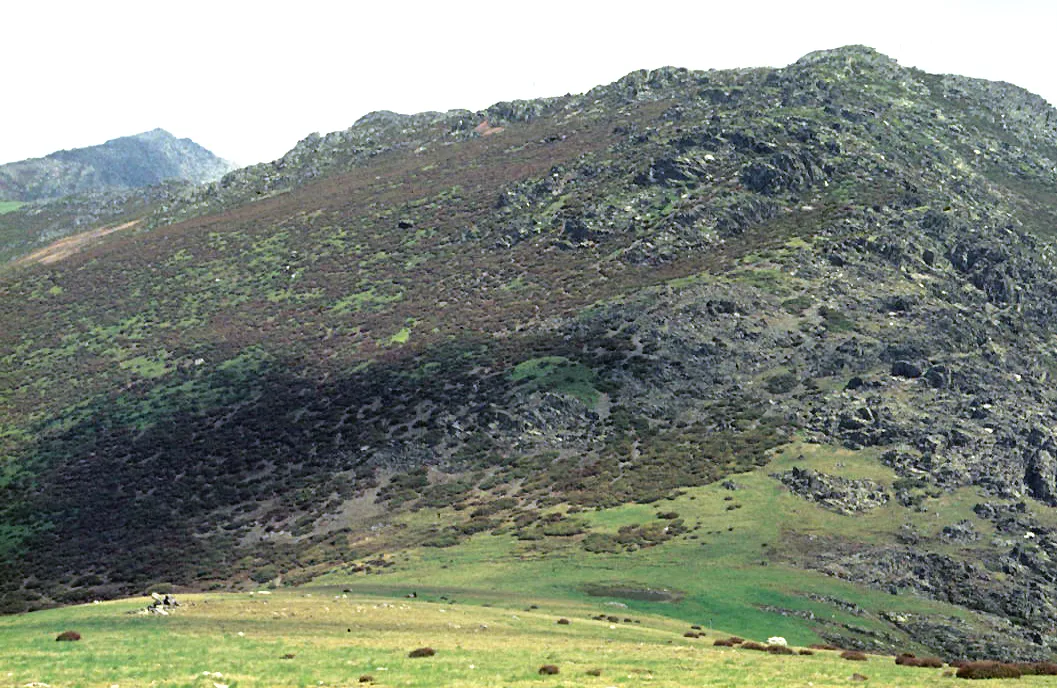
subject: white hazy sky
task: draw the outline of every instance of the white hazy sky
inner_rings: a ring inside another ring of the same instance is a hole
[[[243,165],[277,158],[310,132],[344,129],[368,111],[383,109],[405,112],[459,108],[481,109],[497,101],[581,92],[637,69],[672,65],[697,69],[785,65],[814,50],[856,43],[872,46],[909,67],[1013,82],[1057,103],[1054,36],[1057,31],[1057,0],[888,0],[881,2],[806,0],[591,2],[536,0],[473,2],[280,2],[105,0],[68,2],[17,0],[6,4],[0,42],[0,162],[13,161],[161,127]]]

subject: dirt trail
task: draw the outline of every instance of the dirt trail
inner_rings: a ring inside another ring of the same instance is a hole
[[[141,220],[136,220],[109,227],[102,227],[66,237],[27,255],[15,261],[15,265],[23,265],[35,263],[46,264],[51,264],[69,257],[84,248],[93,241],[109,234],[136,226]]]

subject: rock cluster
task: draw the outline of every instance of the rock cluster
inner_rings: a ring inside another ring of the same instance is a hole
[[[151,593],[152,602],[142,609],[132,612],[138,614],[168,616],[176,610],[180,605],[176,598],[168,594],[162,595],[158,593]]]
[[[882,485],[873,481],[864,479],[849,479],[795,467],[790,471],[773,475],[795,494],[815,502],[828,509],[845,514],[861,513],[878,507],[888,502],[890,495]]]

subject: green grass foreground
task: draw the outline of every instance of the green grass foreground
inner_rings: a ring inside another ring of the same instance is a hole
[[[7,213],[12,212],[16,210],[24,204],[22,202],[12,201],[0,201],[0,215]]]
[[[268,686],[352,686],[368,675],[372,686],[815,686],[846,686],[855,672],[869,677],[868,685],[899,686],[949,685],[954,681],[945,670],[898,667],[891,657],[870,656],[867,662],[842,661],[836,652],[818,651],[814,656],[774,656],[758,651],[713,647],[712,642],[726,635],[709,629],[701,638],[685,638],[686,623],[668,618],[634,613],[627,617],[600,602],[590,604],[505,597],[502,607],[427,599],[357,597],[323,588],[305,588],[265,594],[182,595],[183,606],[170,617],[129,614],[150,600],[127,600],[32,613],[0,619],[0,686],[192,686],[198,688]],[[410,659],[407,652],[426,645],[437,649],[434,657]],[[84,638],[78,642],[55,642],[56,635],[65,630],[77,630]],[[561,672],[551,677],[537,674],[540,665],[555,664]],[[1024,677],[1017,685],[1044,685],[1045,677]],[[620,614],[619,622],[592,620],[599,613]],[[567,626],[555,623],[562,616],[572,621]]]

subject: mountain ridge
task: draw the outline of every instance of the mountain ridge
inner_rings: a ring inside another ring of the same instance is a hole
[[[214,180],[234,168],[232,164],[219,158],[189,139],[179,139],[161,128],[138,134],[115,138],[100,144],[81,148],[56,151],[45,156],[0,165],[0,196],[5,200],[25,202],[52,199],[68,195],[112,189],[137,188],[175,179],[199,183]]]

